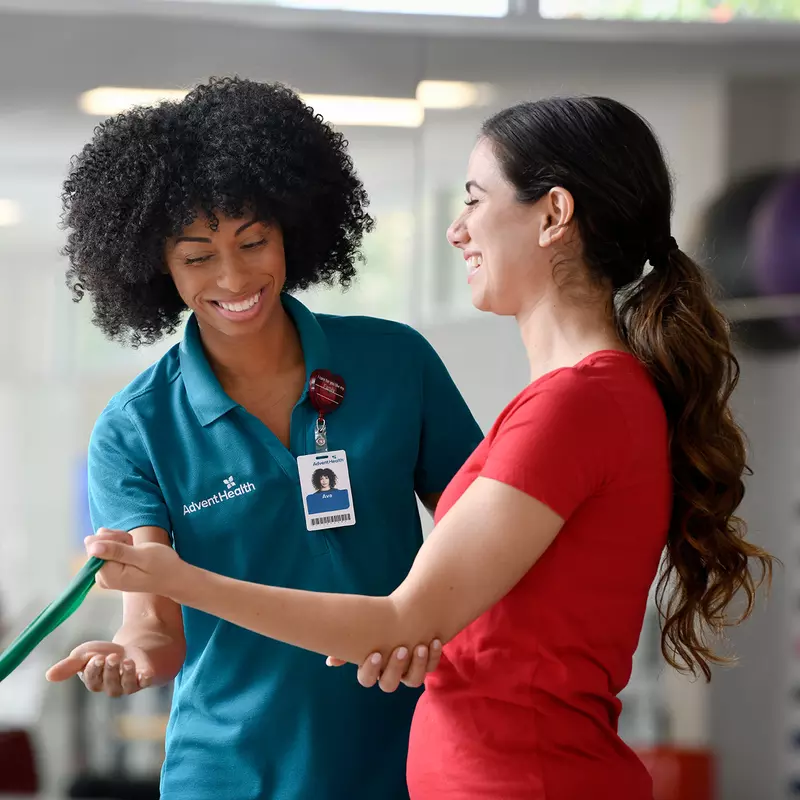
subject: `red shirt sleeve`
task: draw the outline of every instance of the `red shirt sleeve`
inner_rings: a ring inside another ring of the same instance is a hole
[[[515,487],[545,504],[566,521],[581,503],[602,489],[605,483],[624,466],[625,455],[631,451],[626,443],[629,435],[621,409],[609,392],[599,380],[576,369],[564,369],[526,388],[498,423],[481,476]]]

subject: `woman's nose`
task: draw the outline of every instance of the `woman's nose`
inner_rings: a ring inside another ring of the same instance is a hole
[[[465,222],[465,213],[462,213],[451,223],[447,230],[447,239],[450,244],[455,247],[464,247],[469,240],[469,236]]]
[[[221,269],[217,281],[219,286],[234,295],[240,294],[247,286],[249,275],[247,270],[235,256],[228,256],[221,259]]]

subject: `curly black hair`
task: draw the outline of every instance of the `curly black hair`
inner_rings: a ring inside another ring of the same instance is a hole
[[[338,479],[335,473],[330,468],[318,468],[312,475],[312,484],[317,492],[322,491],[321,480],[324,477],[328,477],[329,483],[331,489],[335,488]]]
[[[87,292],[93,300],[94,323],[110,338],[137,346],[151,343],[176,330],[185,306],[164,266],[164,243],[204,213],[215,228],[218,213],[237,218],[251,212],[261,220],[277,223],[283,231],[287,273],[285,291],[303,289],[320,282],[349,286],[355,274],[355,261],[363,260],[360,250],[363,235],[372,229],[373,220],[366,211],[368,198],[347,151],[348,143],[290,89],[278,83],[260,83],[235,77],[215,78],[191,91],[182,101],[137,108],[108,119],[96,128],[94,137],[73,160],[63,190],[63,226],[69,231],[64,253],[69,259],[66,281],[77,303]]]

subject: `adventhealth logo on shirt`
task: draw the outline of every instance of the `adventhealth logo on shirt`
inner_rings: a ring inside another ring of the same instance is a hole
[[[225,488],[208,498],[198,502],[193,502],[188,505],[184,504],[183,509],[184,515],[190,514],[202,509],[209,507],[254,491],[256,488],[254,484],[250,482],[237,486],[236,481],[232,475],[223,479]]]

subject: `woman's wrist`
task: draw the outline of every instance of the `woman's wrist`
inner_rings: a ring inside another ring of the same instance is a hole
[[[180,605],[191,606],[203,582],[206,572],[180,559],[171,578],[166,593],[167,597]]]

